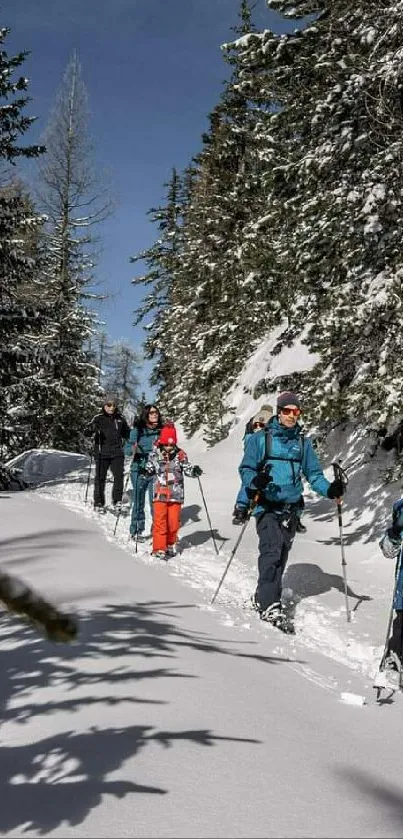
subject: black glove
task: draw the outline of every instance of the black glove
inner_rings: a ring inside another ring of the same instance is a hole
[[[327,497],[332,500],[343,496],[344,490],[344,486],[341,480],[336,478],[330,485],[327,491]]]
[[[203,473],[203,471],[200,466],[196,465],[194,465],[192,469],[192,477],[198,477],[202,475]]]
[[[265,472],[259,472],[253,480],[251,484],[250,489],[259,491],[263,491],[267,487],[270,482],[270,476]]]
[[[232,523],[236,525],[243,524],[247,519],[249,515],[249,511],[247,507],[239,506],[236,505],[233,512],[233,516]]]

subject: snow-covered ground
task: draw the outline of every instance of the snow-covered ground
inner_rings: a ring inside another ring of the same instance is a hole
[[[347,622],[346,606],[341,561],[340,532],[335,504],[312,493],[307,486],[305,496],[307,533],[296,536],[284,583],[291,587],[300,600],[296,619],[297,643],[320,652],[360,672],[370,681],[376,670],[382,649],[393,584],[394,565],[383,558],[378,545],[390,512],[391,502],[401,495],[400,484],[384,485],[382,476],[393,456],[380,451],[372,459],[368,453],[368,442],[357,429],[346,427],[329,436],[324,464],[326,477],[333,479],[332,461],[340,459],[350,478],[343,508],[343,533],[351,622]],[[284,349],[278,356],[270,357],[270,350],[275,341],[275,336],[260,347],[247,363],[243,375],[233,390],[231,404],[236,410],[234,427],[228,438],[208,450],[200,434],[187,441],[181,433],[178,442],[185,448],[192,463],[199,463],[204,470],[201,483],[214,534],[213,542],[198,480],[186,479],[186,497],[180,534],[180,555],[169,564],[168,573],[202,592],[206,609],[210,603],[240,532],[231,522],[231,514],[239,484],[238,467],[242,454],[242,438],[246,421],[266,402],[275,404],[275,398],[262,397],[255,401],[251,398],[252,385],[265,374],[269,363],[271,376],[309,367],[312,361],[303,345]],[[249,599],[256,582],[257,540],[253,518],[247,529],[212,608],[221,622],[245,626],[256,623],[256,617],[249,609]],[[93,519],[108,538],[116,541],[123,550],[133,555],[134,548],[128,537],[129,520],[122,517],[114,534],[116,521],[112,514],[101,518],[93,512],[91,489],[88,494],[88,503],[84,504],[85,486],[73,480],[69,484],[58,483],[41,492],[65,504],[79,514]],[[145,548],[138,546],[137,562],[152,563],[149,543]],[[260,626],[261,632],[266,633],[268,627]]]
[[[251,390],[272,361],[271,375],[312,363],[300,347],[270,359],[270,341],[251,358],[231,397],[237,422],[228,438],[208,451],[200,434],[189,440],[179,437],[192,462],[203,466],[201,485],[214,532],[213,541],[198,480],[187,478],[178,556],[165,564],[151,558],[149,544],[137,548],[129,539],[129,518],[94,514],[91,483],[86,503],[87,473],[73,474],[30,492],[0,494],[2,521],[2,566],[78,616],[80,624],[79,642],[69,647],[51,645],[14,617],[3,615],[0,627],[2,670],[0,761],[0,834],[9,836],[262,837],[398,837],[403,831],[400,744],[403,696],[396,695],[388,705],[377,705],[372,683],[382,650],[393,582],[393,564],[383,558],[377,544],[400,486],[383,486],[382,473],[389,464],[389,455],[368,456],[366,440],[353,427],[340,430],[328,439],[324,472],[332,479],[331,461],[339,457],[350,475],[343,514],[351,622],[347,623],[338,522],[334,503],[306,491],[306,534],[296,535],[285,580],[299,597],[295,636],[286,636],[260,621],[248,606],[255,585],[257,545],[254,522],[250,521],[213,606],[211,601],[241,530],[231,524],[245,422],[267,398],[251,399]]]

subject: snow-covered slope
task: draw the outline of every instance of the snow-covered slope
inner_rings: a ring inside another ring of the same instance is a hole
[[[341,460],[349,475],[349,484],[343,508],[343,526],[351,622],[347,624],[341,561],[340,532],[334,503],[306,491],[306,517],[307,533],[296,536],[285,579],[299,597],[296,638],[291,639],[279,636],[279,647],[309,647],[350,666],[371,679],[381,652],[393,581],[393,566],[382,557],[378,543],[388,517],[391,503],[401,492],[398,485],[383,486],[382,476],[391,456],[381,452],[370,458],[367,443],[358,429],[347,426],[330,434],[323,460],[326,476],[332,479],[331,463],[336,457]],[[307,368],[315,361],[307,355],[305,347],[285,348],[278,356],[270,357],[270,351],[276,338],[272,336],[270,341],[264,342],[249,360],[242,376],[231,394],[231,403],[236,409],[234,426],[228,438],[209,450],[199,434],[186,441],[181,433],[179,439],[193,463],[199,463],[204,471],[201,481],[187,479],[185,505],[182,516],[180,555],[168,565],[168,573],[180,578],[186,585],[200,589],[204,595],[205,608],[214,609],[219,620],[247,627],[259,620],[249,609],[249,598],[255,586],[257,547],[254,520],[250,523],[232,561],[223,585],[212,608],[210,602],[239,535],[240,531],[231,524],[231,514],[239,482],[237,469],[242,453],[242,439],[245,422],[265,402],[275,401],[264,397],[254,401],[251,396],[254,384],[265,376],[270,363],[270,376]],[[96,519],[90,502],[84,503],[86,474],[82,484],[68,483],[46,489],[46,493],[85,516]],[[134,553],[134,546],[128,539],[129,519],[121,517],[114,535],[116,520],[109,515],[97,520],[107,539],[116,540],[125,551]],[[148,550],[142,548],[135,557],[137,562],[153,563]],[[215,540],[211,538],[205,503],[212,523]],[[276,631],[259,623],[261,633]]]

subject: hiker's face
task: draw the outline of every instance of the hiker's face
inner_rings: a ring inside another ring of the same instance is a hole
[[[158,413],[157,409],[153,408],[151,408],[148,414],[148,424],[151,426],[157,425],[158,421]]]
[[[279,416],[279,420],[282,425],[287,428],[293,428],[296,424],[301,414],[301,410],[294,405],[288,405],[280,409]]]

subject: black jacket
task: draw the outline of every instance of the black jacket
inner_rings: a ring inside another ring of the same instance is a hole
[[[123,446],[123,442],[129,439],[130,429],[126,420],[122,414],[116,409],[112,415],[107,415],[103,409],[102,412],[96,415],[92,420],[87,429],[88,434],[94,434],[95,438],[95,454],[105,457],[124,456]]]

